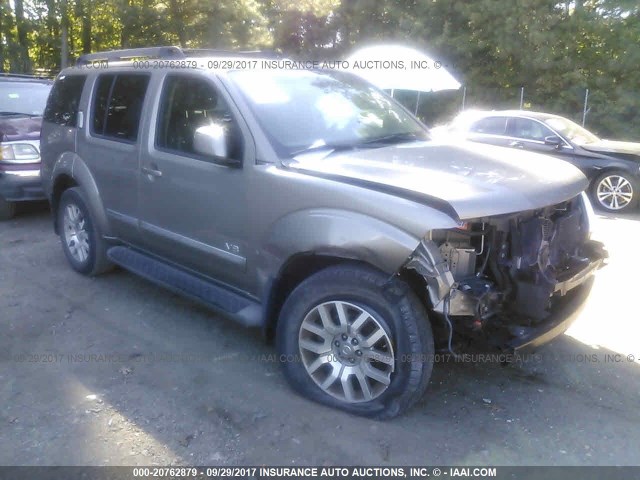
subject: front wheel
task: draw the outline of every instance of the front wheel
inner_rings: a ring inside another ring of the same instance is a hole
[[[64,191],[61,197],[57,213],[60,237],[64,253],[73,269],[85,275],[96,275],[109,270],[112,266],[106,255],[107,246],[97,225],[93,220],[84,192],[77,186]]]
[[[427,386],[432,370],[434,349],[432,332],[424,307],[408,286],[397,278],[393,279],[371,268],[353,265],[342,265],[325,269],[313,275],[299,285],[287,299],[280,315],[277,328],[277,344],[285,376],[294,389],[308,398],[355,414],[378,418],[390,418],[406,410],[422,396]]]
[[[630,210],[637,202],[637,191],[636,186],[633,180],[626,172],[620,171],[609,171],[599,176],[594,183],[592,195],[595,206],[609,212],[621,213]]]

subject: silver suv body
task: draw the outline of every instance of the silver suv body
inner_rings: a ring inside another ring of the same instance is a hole
[[[589,204],[583,192],[588,182],[575,167],[553,158],[476,144],[447,145],[429,141],[422,125],[384,93],[353,76],[327,71],[273,69],[275,60],[250,54],[194,56],[173,46],[82,56],[79,68],[65,69],[57,78],[50,99],[76,97],[77,101],[56,105],[60,112],[42,127],[42,176],[66,257],[75,270],[93,276],[116,264],[203,303],[248,326],[262,327],[276,341],[287,379],[297,391],[315,400],[361,415],[390,418],[413,404],[426,389],[438,345],[456,355],[456,340],[470,338],[511,350],[538,345],[564,332],[591,287],[592,275],[606,256],[600,245],[589,240]]]

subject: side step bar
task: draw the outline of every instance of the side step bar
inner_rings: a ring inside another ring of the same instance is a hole
[[[113,246],[107,252],[109,259],[118,265],[142,277],[179,294],[200,302],[214,309],[226,314],[243,325],[249,327],[257,327],[262,326],[262,310],[259,303],[235,293],[226,288],[202,279],[197,276],[156,259],[150,256],[127,247],[119,246]]]

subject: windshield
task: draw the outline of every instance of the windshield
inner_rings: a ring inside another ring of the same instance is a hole
[[[601,139],[579,125],[567,119],[559,117],[546,118],[546,122],[548,125],[570,141],[579,145],[598,142]]]
[[[34,115],[41,116],[44,110],[51,85],[43,83],[2,81],[0,84],[0,114],[13,114]]]
[[[285,159],[310,150],[365,146],[369,148],[427,138],[426,131],[422,125],[382,92],[366,82],[351,75],[341,73],[303,70],[253,71],[230,71],[230,78],[237,84],[273,145],[278,155]]]

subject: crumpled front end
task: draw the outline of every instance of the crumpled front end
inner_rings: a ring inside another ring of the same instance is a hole
[[[485,339],[492,346],[514,350],[543,343],[562,333],[572,322],[591,287],[593,273],[602,266],[607,255],[602,245],[590,239],[589,211],[590,205],[583,194],[566,201],[543,208],[519,213],[475,219],[456,229],[433,231],[420,245],[408,261],[405,267],[416,272],[425,280],[430,303],[434,312],[442,318],[450,349],[452,338],[456,335]]]

